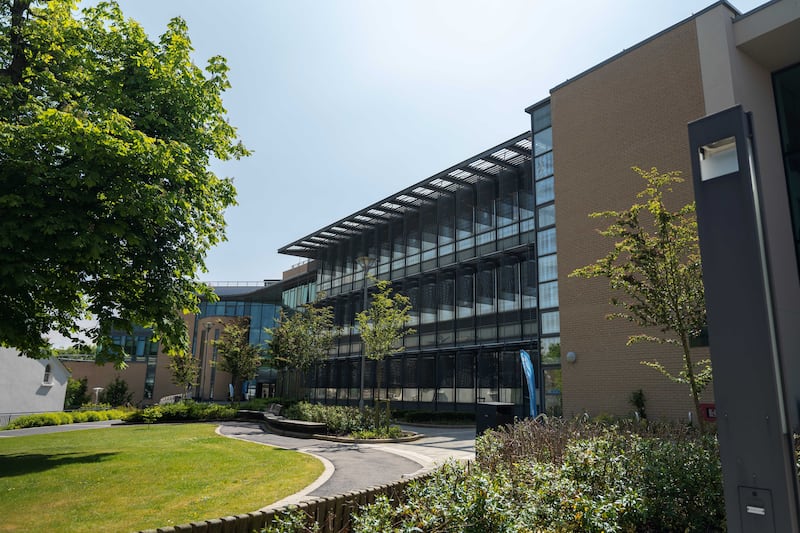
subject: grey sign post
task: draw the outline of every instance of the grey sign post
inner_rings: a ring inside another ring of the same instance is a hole
[[[688,124],[709,327],[709,341],[713,366],[718,431],[728,526],[730,532],[783,532],[798,531],[800,505],[792,431],[797,425],[797,377],[786,375],[785,369],[794,367],[789,357],[798,358],[800,354],[781,353],[773,294],[774,286],[769,262],[774,253],[768,253],[764,222],[764,209],[750,118],[740,105]]]

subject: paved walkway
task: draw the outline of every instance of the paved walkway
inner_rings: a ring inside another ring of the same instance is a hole
[[[308,499],[330,496],[390,483],[432,468],[450,459],[465,460],[474,458],[475,428],[419,427],[403,427],[405,429],[425,434],[424,438],[406,443],[383,443],[379,444],[330,442],[325,440],[292,438],[264,432],[259,424],[247,422],[224,422],[217,430],[223,435],[307,453],[319,458],[326,466],[325,471],[318,480],[296,494],[270,505],[266,509],[275,508],[290,504],[296,504]]]

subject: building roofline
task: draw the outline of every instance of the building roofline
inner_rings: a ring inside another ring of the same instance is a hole
[[[683,25],[694,20],[700,16],[720,6],[724,7],[731,11],[735,19],[742,16],[741,12],[726,0],[719,0],[703,9],[647,38],[591,67],[555,86],[550,89],[550,94],[575,81],[582,78],[633,51],[653,41]],[[527,110],[538,105],[538,103],[525,109]],[[752,10],[757,11],[761,7]]]
[[[520,167],[531,159],[532,145],[530,130],[508,140],[435,174],[318,230],[279,249],[279,253],[294,256],[316,258],[318,252],[383,223],[399,219],[407,212],[417,210],[423,206],[437,200],[442,196],[454,194],[458,189],[472,186],[479,181],[496,178],[504,169]]]

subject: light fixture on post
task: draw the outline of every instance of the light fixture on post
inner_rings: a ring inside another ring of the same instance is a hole
[[[356,258],[356,262],[361,266],[364,272],[363,295],[363,311],[366,311],[368,303],[368,275],[369,269],[375,262],[374,258],[367,256],[363,256]],[[362,349],[360,361],[360,377],[359,400],[359,410],[363,412],[364,406],[364,391],[365,369],[365,346],[362,339]]]
[[[792,434],[798,426],[799,374],[785,369],[797,368],[796,350],[781,350],[795,341],[796,328],[777,328],[778,322],[785,310],[773,304],[778,290],[797,290],[773,274],[783,272],[771,267],[771,258],[779,258],[778,265],[790,261],[794,254],[789,246],[767,246],[769,231],[764,223],[767,210],[788,209],[788,203],[765,200],[764,189],[773,185],[759,176],[752,117],[739,105],[688,124],[699,238],[708,322],[710,356],[713,362],[715,407],[728,532],[800,531],[800,496]],[[754,395],[741,394],[743,390],[759,391]]]

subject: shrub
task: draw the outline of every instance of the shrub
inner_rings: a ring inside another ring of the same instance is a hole
[[[160,413],[159,421],[164,422],[170,422],[196,420],[221,420],[234,418],[236,414],[236,410],[232,407],[225,405],[202,403],[198,403],[191,400],[185,400],[177,403],[162,405],[156,405],[147,408],[149,416],[156,412]],[[134,423],[138,423],[145,422],[144,411],[135,411],[125,416],[126,421]]]
[[[88,383],[88,379],[85,377],[78,379],[74,379],[70,377],[68,380],[65,398],[64,407],[67,408],[76,407],[81,405],[90,401],[90,396],[87,391]]]
[[[361,509],[355,531],[391,530],[486,531],[719,531],[725,529],[724,504],[716,439],[676,425],[623,422],[607,425],[583,421],[550,421],[525,421],[506,429],[488,432],[476,442],[477,460],[472,466],[448,465],[427,480],[408,486],[405,502],[392,509],[386,500]]]
[[[403,434],[399,428],[393,429],[389,424],[389,416],[386,409],[366,407],[363,414],[356,407],[342,406],[333,406],[300,402],[287,407],[284,411],[286,418],[315,422],[324,423],[329,433],[337,435],[366,435],[370,434],[381,435],[396,434]]]
[[[132,401],[133,393],[129,389],[128,383],[117,375],[114,380],[106,386],[104,390],[99,393],[100,400],[113,406],[120,406],[128,404]]]

